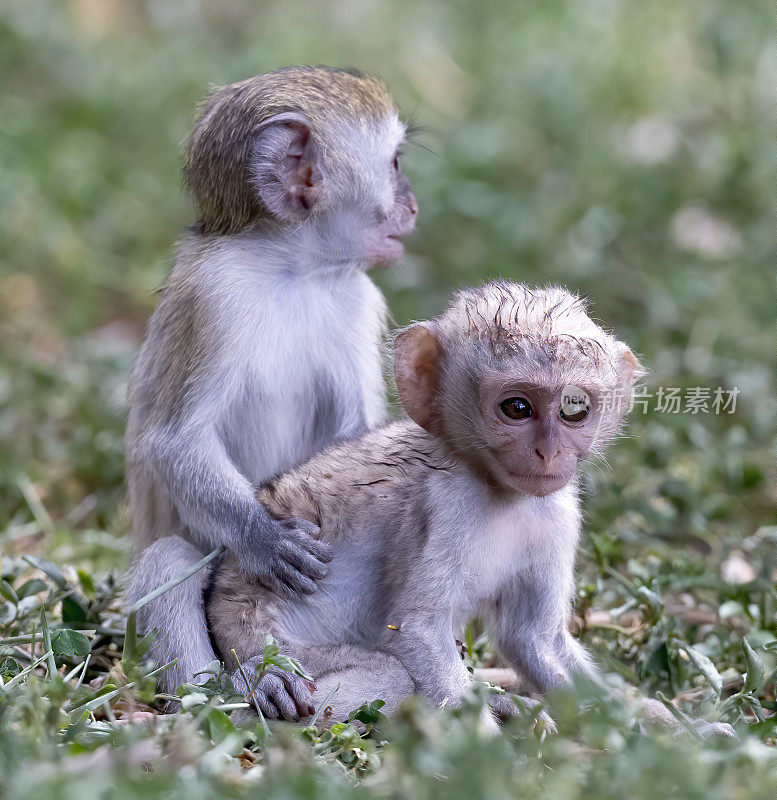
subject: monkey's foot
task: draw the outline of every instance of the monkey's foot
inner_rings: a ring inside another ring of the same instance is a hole
[[[520,716],[524,713],[530,713],[539,706],[540,702],[532,698],[507,693],[503,694],[489,694],[488,704],[500,722],[504,722],[512,718]],[[556,724],[544,708],[536,717],[536,724],[541,726],[543,731],[547,733],[557,733]]]
[[[259,682],[250,697],[248,687],[239,671],[231,677],[237,690],[243,694],[250,703],[260,710],[263,716],[268,719],[282,719],[295,722],[315,712],[310,682],[303,678],[290,672],[275,667],[271,667]]]
[[[683,714],[686,724],[682,723],[675,715],[658,700],[644,697],[641,701],[641,723],[643,730],[648,726],[656,726],[664,728],[676,734],[686,734],[688,730],[687,725],[691,726],[705,739],[721,736],[726,737],[737,737],[736,732],[730,724],[719,722],[710,723],[703,719],[690,717]]]

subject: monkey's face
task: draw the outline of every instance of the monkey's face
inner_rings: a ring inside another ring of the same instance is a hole
[[[556,287],[535,290],[515,284],[493,283],[479,289],[463,290],[445,313],[433,321],[411,325],[395,339],[395,376],[398,393],[405,411],[418,425],[445,442],[456,455],[480,473],[489,484],[542,497],[561,489],[574,479],[579,462],[592,452],[598,452],[618,431],[633,384],[645,372],[628,347],[594,324],[577,298]]]
[[[477,357],[459,357],[455,380],[445,379],[438,393],[440,407],[436,416],[437,430],[456,451],[485,475],[490,483],[506,489],[541,497],[560,490],[574,480],[580,462],[592,452],[599,452],[617,432],[627,403],[607,404],[606,393],[616,388],[617,374],[607,367],[600,371],[590,368],[587,381],[581,381],[581,373],[566,376],[557,364],[550,364],[547,373],[540,369],[527,370],[525,356],[511,366],[495,359],[491,366],[483,366],[483,348]]]
[[[418,211],[417,203],[408,178],[403,173],[399,159],[400,154],[397,150],[391,163],[389,177],[392,193],[388,210],[379,205],[376,216],[378,221],[369,233],[366,241],[368,258],[372,265],[384,265],[394,262],[404,255],[404,247],[401,239],[411,233],[414,229]]]
[[[561,489],[573,479],[580,461],[585,458],[600,437],[601,412],[590,391],[576,386],[571,396],[567,387],[529,385],[519,382],[505,382],[504,378],[494,377],[482,384],[479,398],[486,465],[494,478],[504,487],[539,496],[544,496]]]
[[[318,210],[314,209],[314,220],[322,235],[322,241],[336,242],[341,257],[365,263],[369,267],[389,264],[402,257],[404,250],[402,239],[413,231],[419,208],[409,181],[402,170],[400,160],[405,128],[396,117],[388,117],[371,125],[347,128],[342,135],[346,146],[340,151],[330,150],[330,172],[322,176],[330,190]]]

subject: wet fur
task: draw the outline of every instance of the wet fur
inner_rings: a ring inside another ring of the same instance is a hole
[[[468,458],[464,431],[431,433],[409,420],[373,430],[358,440],[332,446],[303,465],[257,488],[260,500],[275,516],[300,516],[320,526],[320,535],[334,546],[333,564],[314,598],[288,600],[245,578],[229,556],[215,574],[207,612],[213,636],[230,669],[236,667],[229,653],[233,647],[241,660],[255,658],[268,631],[318,679],[336,676],[351,701],[346,656],[356,647],[383,660],[395,683],[387,688],[385,673],[365,664],[357,695],[379,696],[395,705],[413,689],[435,704],[457,703],[471,681],[455,647],[455,635],[475,613],[486,619],[503,655],[542,691],[576,673],[595,674],[589,656],[566,630],[574,588],[573,571],[581,516],[575,483],[543,497],[507,491],[491,483],[478,458]],[[430,324],[442,343],[445,381],[434,401],[461,421],[474,413],[470,382],[487,368],[528,375],[545,385],[550,381],[568,382],[584,372],[588,384],[631,386],[637,370],[622,367],[626,347],[589,320],[577,299],[560,289],[532,291],[513,284],[493,284],[460,293],[446,313]],[[563,336],[565,324],[591,346],[573,345],[569,353]],[[617,428],[618,419],[597,428],[598,436],[610,437]],[[534,314],[546,322],[535,325]]]

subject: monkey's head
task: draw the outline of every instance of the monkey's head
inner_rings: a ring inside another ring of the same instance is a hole
[[[265,74],[215,90],[205,102],[196,121],[186,150],[184,177],[200,208],[199,228],[203,233],[234,234],[263,222],[301,233],[299,241],[310,241],[320,255],[334,262],[356,261],[369,265],[389,263],[403,255],[401,239],[414,229],[418,204],[398,161],[407,127],[400,121],[386,87],[378,81],[354,72],[324,67],[295,67]]]
[[[582,300],[562,288],[532,289],[516,284],[496,282],[459,292],[446,312],[431,322],[412,325],[399,334],[395,343],[395,375],[401,403],[412,420],[444,441],[459,457],[480,471],[490,484],[542,497],[564,487],[574,478],[579,462],[590,453],[599,451],[617,432],[628,405],[632,386],[645,371],[627,346],[590,320]]]

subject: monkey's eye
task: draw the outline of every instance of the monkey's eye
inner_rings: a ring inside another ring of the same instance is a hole
[[[394,171],[399,171],[399,153],[398,153],[394,156],[392,164]]]
[[[561,405],[559,413],[560,419],[565,422],[574,424],[583,422],[589,414],[592,406],[591,399],[585,390],[570,384],[563,388],[561,396]]]
[[[562,406],[559,415],[562,420],[569,423],[578,423],[583,421],[590,414],[590,406],[586,405],[582,405],[578,406]]]
[[[519,397],[512,397],[506,399],[501,402],[499,407],[502,413],[508,418],[514,420],[518,420],[527,419],[533,416],[533,410],[530,404],[526,399]]]
[[[582,422],[589,414],[590,409],[586,408],[582,408],[576,412],[571,414],[566,413],[563,409],[560,412],[561,419],[567,422],[576,423]]]

